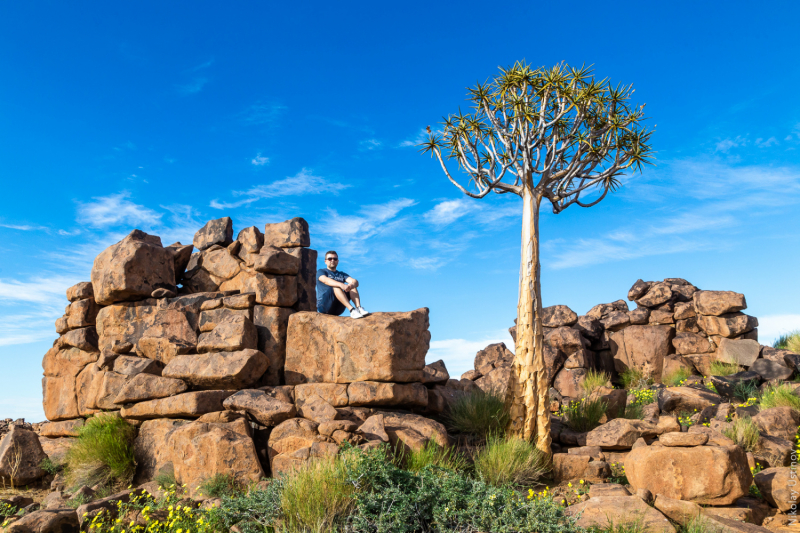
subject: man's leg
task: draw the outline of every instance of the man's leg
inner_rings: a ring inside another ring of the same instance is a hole
[[[340,288],[334,286],[333,290],[334,294],[339,302],[340,302],[349,310],[351,310],[353,306],[350,302],[350,298],[346,292]]]
[[[361,307],[360,296],[356,288],[349,290],[349,296],[352,301],[357,308]]]

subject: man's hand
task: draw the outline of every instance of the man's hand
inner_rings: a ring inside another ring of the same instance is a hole
[[[349,292],[353,287],[354,286],[344,283],[343,283],[341,288],[344,292],[349,293]]]

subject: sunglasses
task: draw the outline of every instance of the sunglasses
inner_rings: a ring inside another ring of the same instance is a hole
[[[338,258],[327,258],[324,260],[329,261],[338,261]]]

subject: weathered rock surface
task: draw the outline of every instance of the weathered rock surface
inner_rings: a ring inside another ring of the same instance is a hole
[[[233,242],[233,229],[231,217],[224,217],[222,218],[208,221],[194,236],[193,243],[194,247],[202,251],[207,249],[216,244],[223,246],[227,246]]]
[[[421,380],[430,338],[428,327],[428,308],[423,308],[415,311],[399,313],[376,313],[357,321],[347,318],[308,312],[294,313],[289,320],[285,369],[286,383],[291,384],[314,382],[347,383],[358,381],[379,381],[408,382]]]
[[[57,422],[48,422],[41,425],[39,433],[41,437],[53,438],[64,437],[77,437],[79,429],[84,426],[85,421],[81,418],[68,420]]]
[[[217,325],[212,331],[201,334],[198,339],[197,348],[198,353],[239,351],[249,349],[255,350],[258,345],[258,334],[255,326],[251,320],[241,315],[236,315]]]
[[[661,391],[658,401],[661,411],[666,412],[688,412],[701,411],[707,407],[723,403],[720,396],[710,391],[692,387],[684,386],[682,387],[669,387]]]
[[[296,217],[280,223],[268,224],[265,225],[264,240],[264,246],[273,246],[282,248],[305,247],[310,247],[310,236],[308,224],[303,218]]]
[[[552,327],[573,326],[578,320],[578,315],[567,306],[563,305],[553,305],[542,309],[542,322],[544,327]]]
[[[223,401],[236,391],[222,390],[188,392],[165,398],[140,402],[128,407],[123,407],[120,413],[122,417],[135,420],[144,420],[156,418],[196,418],[206,413],[224,410]]]
[[[4,530],[5,533],[78,533],[80,530],[80,524],[76,509],[63,509],[43,509],[25,515],[18,520],[9,524]]]
[[[778,381],[788,380],[795,372],[795,370],[786,366],[783,362],[760,358],[754,361],[749,370],[758,374],[765,380]]]
[[[275,426],[297,415],[295,404],[274,397],[262,390],[242,390],[226,398],[222,405],[228,410],[246,413],[263,425],[268,427]]]
[[[745,496],[752,481],[745,452],[739,446],[704,446],[688,447],[644,446],[632,450],[625,461],[627,478],[635,489],[647,489],[652,493],[675,499],[710,505],[731,505],[739,498]]]
[[[775,407],[764,409],[751,418],[758,426],[761,433],[789,441],[794,441],[800,424],[800,413],[789,407]]]
[[[301,263],[301,259],[275,246],[264,246],[257,255],[253,256],[253,269],[262,273],[278,275],[289,275],[296,276],[299,272]]]
[[[755,362],[759,355],[760,351],[760,346],[757,341],[746,339],[735,339],[721,338],[719,344],[716,354],[717,359],[723,362],[736,364],[749,367]]]
[[[729,313],[718,316],[697,316],[697,323],[701,329],[709,335],[717,335],[722,337],[731,338],[739,336],[752,330],[758,326],[758,320],[754,317],[738,312],[733,313]]]
[[[672,291],[669,285],[665,283],[655,283],[649,287],[646,293],[639,298],[635,300],[637,304],[643,307],[649,307],[651,308],[667,302],[672,296]]]
[[[166,377],[180,379],[194,387],[206,389],[243,389],[257,382],[267,369],[268,360],[264,354],[253,348],[234,352],[218,352],[179,356],[172,360],[164,369],[162,375]]]
[[[163,310],[155,313],[150,320],[147,327],[136,343],[139,352],[146,357],[167,364],[179,355],[187,353],[196,347],[197,337],[194,330],[189,323],[184,313],[176,310]]]
[[[708,353],[714,351],[715,347],[708,339],[709,338],[690,332],[678,332],[672,340],[672,343],[675,348],[677,354],[697,354]]]
[[[95,259],[91,274],[95,302],[105,306],[120,301],[148,298],[153,291],[161,287],[175,292],[175,282],[174,261],[171,252],[163,248],[159,237],[149,235],[139,230],[134,230],[121,241],[105,250]]]
[[[348,384],[324,383],[311,383],[307,384],[301,384],[294,387],[295,402],[303,402],[313,395],[318,395],[334,407],[344,407],[348,405],[348,396],[347,392]]]
[[[223,291],[237,290],[242,293],[254,293],[257,302],[262,305],[284,307],[291,307],[297,300],[297,277],[288,275],[277,275],[261,273],[243,266],[240,272],[234,277],[220,284],[219,288]]]
[[[40,465],[42,461],[47,457],[40,444],[38,436],[33,431],[16,426],[12,426],[10,430],[0,441],[0,479],[15,486],[26,485],[40,478],[45,474]]]
[[[616,418],[607,423],[602,425],[587,433],[586,438],[586,446],[597,446],[603,449],[617,450],[630,449],[639,438],[656,436],[657,432],[656,426],[652,424],[639,420],[633,420],[622,418]]]
[[[747,308],[744,295],[730,291],[701,291],[694,292],[693,298],[694,306],[698,314],[718,316],[743,310]]]
[[[137,436],[134,442],[134,455],[137,465],[136,474],[134,478],[135,483],[140,484],[154,479],[161,469],[166,467],[173,468],[167,444],[169,437],[174,430],[181,426],[189,423],[190,421],[165,418],[158,418],[151,420],[145,420],[139,428]]]
[[[754,481],[757,487],[768,503],[786,513],[792,510],[792,508],[797,509],[798,499],[800,495],[796,489],[797,485],[797,474],[788,467],[767,468],[755,475]]]
[[[406,384],[369,381],[359,381],[350,383],[347,388],[348,404],[354,406],[391,406],[424,407],[428,402],[428,389],[420,383],[412,383]]]
[[[671,327],[666,325],[650,326],[637,326],[626,327],[622,331],[607,333],[616,370],[620,373],[629,368],[637,369],[657,380],[661,377],[664,359],[670,352],[670,343],[676,331]]]
[[[175,395],[184,392],[188,389],[187,385],[181,380],[144,373],[139,373],[124,384],[115,397],[113,401],[114,404],[122,405],[128,403],[163,398]]]
[[[639,524],[643,531],[651,532],[674,533],[675,529],[663,514],[647,505],[643,500],[635,496],[595,496],[584,502],[569,506],[564,512],[569,516],[578,517],[577,525],[587,528],[597,527],[601,529],[628,524]]]

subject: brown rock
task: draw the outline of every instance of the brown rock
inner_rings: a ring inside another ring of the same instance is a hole
[[[696,372],[692,363],[682,356],[674,354],[669,354],[664,357],[662,373],[662,378],[673,374],[681,369],[685,369],[691,374]]]
[[[154,479],[161,469],[172,464],[167,444],[170,434],[179,427],[188,423],[190,421],[161,418],[143,421],[139,429],[134,444],[134,455],[137,465],[134,483],[139,484]]]
[[[85,421],[81,418],[78,419],[66,420],[58,422],[49,422],[45,423],[40,426],[39,435],[42,437],[54,438],[63,437],[77,437],[79,429],[84,426]]]
[[[152,324],[143,332],[141,337],[136,344],[140,353],[148,358],[167,364],[180,355],[185,354],[194,349],[197,343],[197,337],[193,329],[190,325],[184,313],[176,310],[163,310],[156,313],[152,318]]]
[[[693,296],[694,306],[698,315],[709,315],[718,316],[743,310],[747,307],[744,295],[730,291],[696,291]]]
[[[775,407],[762,410],[752,418],[753,422],[758,426],[761,433],[789,441],[794,441],[800,424],[800,413],[789,407]]]
[[[57,340],[57,346],[60,348],[74,347],[87,352],[98,352],[98,336],[94,327],[86,327],[68,331]]]
[[[186,391],[188,387],[183,381],[176,379],[144,373],[139,373],[124,384],[112,402],[120,405],[128,403],[162,398],[172,396]]]
[[[568,356],[585,347],[584,343],[588,344],[576,329],[565,327],[560,327],[551,330],[545,334],[545,343],[559,350]]]
[[[254,349],[246,349],[241,351],[229,352],[219,352],[191,355],[184,355],[176,357],[164,368],[162,375],[166,377],[181,379],[194,387],[206,389],[240,389],[245,388],[257,382],[267,369],[268,361],[264,354]]]
[[[105,410],[114,410],[120,407],[115,403],[115,399],[126,383],[127,376],[111,371],[104,371],[102,375],[99,388],[94,399],[94,404],[88,406],[91,408],[97,408]]]
[[[729,505],[748,493],[748,488],[752,482],[745,452],[737,446],[722,447],[714,446],[680,447],[651,446],[634,449],[628,456],[625,462],[627,477],[634,489],[645,488],[656,494],[676,499],[711,505]]]
[[[625,411],[627,400],[626,391],[619,389],[613,389],[607,381],[607,386],[602,386],[596,389],[588,396],[588,400],[601,400],[605,402],[607,406],[606,417],[606,421],[614,418],[623,416]]]
[[[356,431],[359,426],[354,422],[347,420],[329,420],[320,423],[318,429],[319,433],[324,436],[330,436],[337,431],[342,431],[352,433]]]
[[[175,280],[174,263],[171,252],[163,248],[158,237],[149,235],[139,230],[134,230],[121,241],[105,250],[95,259],[91,275],[92,284],[96,302],[102,305],[107,305],[120,301],[142,299],[147,298],[157,288],[175,289]]]
[[[628,291],[628,301],[634,301],[642,297],[649,289],[653,282],[646,282],[639,278]]]
[[[297,412],[301,417],[312,420],[318,423],[334,420],[338,418],[338,413],[333,406],[316,394],[306,398],[301,402],[297,402]]]
[[[423,308],[415,311],[400,313],[376,313],[359,320],[308,312],[293,313],[289,321],[285,372],[287,384],[311,382],[349,383],[356,381],[383,381],[406,382],[421,380],[430,338],[428,327],[428,308]]]
[[[629,368],[641,370],[647,376],[653,377],[657,381],[661,379],[664,359],[670,351],[670,343],[675,331],[672,327],[666,325],[652,326],[637,326],[628,326],[621,331],[607,333],[616,371],[620,373]]]
[[[196,422],[201,423],[221,423],[225,424],[235,422],[241,419],[247,423],[247,416],[243,413],[232,411],[220,411],[205,414],[196,419]]]
[[[719,316],[698,316],[697,322],[699,327],[709,335],[717,335],[723,337],[730,338],[737,337],[752,330],[758,326],[758,322],[757,318],[738,312],[734,313],[730,313]]]
[[[239,255],[245,261],[248,254],[258,254],[264,243],[264,237],[260,230],[255,225],[247,228],[242,229],[237,236],[237,241],[241,243]]]
[[[91,298],[94,296],[93,289],[91,282],[80,282],[68,288],[66,294],[68,301],[73,302],[84,299]]]
[[[226,291],[231,290],[238,290],[242,293],[253,292],[259,304],[270,306],[291,307],[297,300],[297,276],[289,276],[266,274],[244,267],[241,272],[231,279],[220,284],[220,290]]]
[[[277,454],[291,453],[295,451],[306,447],[310,447],[315,443],[323,441],[323,437],[317,431],[318,424],[310,420],[302,418],[292,418],[283,422],[273,429],[270,435],[268,445],[268,450],[270,462]],[[273,475],[276,474],[273,467]]]
[[[187,392],[166,398],[146,401],[137,403],[130,407],[123,407],[120,414],[123,418],[137,420],[144,420],[156,418],[166,418],[175,417],[196,418],[206,413],[224,410],[223,401],[235,391],[221,390],[208,390],[204,391]]]
[[[75,509],[65,509],[41,509],[24,515],[19,519],[9,524],[3,531],[7,533],[62,533],[77,532],[81,529],[77,513]]]
[[[280,223],[266,224],[264,235],[264,244],[268,246],[274,246],[282,248],[305,247],[310,247],[310,237],[308,223],[302,218],[296,217]]]
[[[675,325],[676,331],[681,332],[686,331],[696,333],[702,332],[697,323],[697,317],[692,317],[687,319],[677,320]]]
[[[552,455],[553,469],[552,473],[554,481],[558,484],[571,481],[585,480],[587,471],[592,458],[588,455],[583,455],[568,453],[556,453]]]
[[[572,326],[578,321],[578,315],[567,306],[563,305],[554,305],[542,309],[542,322],[544,327],[551,327]]]
[[[676,334],[672,341],[672,343],[678,354],[697,354],[708,353],[714,351],[715,347],[709,340],[708,338],[694,333],[686,332],[681,332]]]
[[[737,364],[750,367],[757,359],[760,351],[760,346],[757,341],[744,339],[740,340],[721,338],[716,353],[717,359],[723,362]]]
[[[37,434],[30,430],[12,424],[10,429],[0,440],[0,478],[5,483],[9,483],[14,487],[28,484],[42,477],[45,473],[40,466],[41,462],[47,457],[42,449]]]
[[[505,366],[501,367],[497,367],[475,381],[475,385],[485,392],[490,394],[494,394],[502,396],[506,393],[512,374],[513,370],[511,366]]]
[[[219,324],[211,331],[200,335],[198,339],[197,348],[197,353],[220,352],[231,352],[249,349],[256,350],[258,343],[258,336],[256,328],[252,321],[245,317],[241,316],[235,316]]]
[[[256,328],[258,338],[257,348],[266,355],[269,361],[269,368],[261,381],[267,385],[279,385],[283,380],[283,372],[285,360],[287,331],[289,318],[295,311],[289,308],[270,307],[255,305],[253,315],[253,322]]]
[[[230,309],[239,309],[239,310],[252,308],[255,304],[255,293],[245,293],[243,294],[239,294],[223,297],[222,302],[223,307]]]
[[[464,380],[464,379],[472,381],[474,381],[482,377],[482,374],[476,370],[470,370],[462,374],[460,379]]]
[[[669,285],[662,283],[656,283],[651,285],[645,294],[634,301],[640,306],[647,307],[654,307],[668,301],[672,296],[672,291]]]
[[[600,426],[589,432],[586,436],[586,446],[598,446],[604,449],[616,450],[621,449],[628,449],[632,447],[636,440],[642,437],[651,437],[656,435],[657,431],[655,425],[639,420],[633,420],[621,418],[616,418]]]
[[[663,324],[673,324],[674,320],[673,315],[671,311],[657,309],[653,309],[649,316],[648,323],[652,325]]]
[[[237,316],[251,320],[251,313],[249,309],[239,309],[215,308],[202,311],[199,318],[199,332],[210,332],[220,324],[235,320]]]
[[[691,447],[705,445],[708,441],[708,436],[701,433],[692,433],[670,432],[661,435],[659,438],[659,442],[664,446],[671,447]]]
[[[384,425],[390,440],[394,438],[392,433],[402,429],[412,430],[427,439],[432,439],[440,446],[448,446],[450,443],[449,437],[445,428],[442,424],[433,420],[419,415],[399,412],[384,412]]]
[[[476,354],[474,362],[474,369],[481,373],[486,373],[497,367],[504,366],[510,366],[513,362],[514,358],[514,354],[507,348],[505,344],[501,343],[492,344],[481,350]],[[488,367],[485,372],[481,369]]]
[[[797,486],[797,474],[788,467],[767,468],[755,475],[754,481],[766,501],[771,505],[786,513],[797,509],[798,499],[798,492],[795,487]]]
[[[103,307],[97,314],[96,328],[99,336],[99,347],[101,351],[112,350],[113,346],[129,343],[135,347],[144,333],[154,322],[156,315],[160,310],[155,304],[155,300],[150,299],[136,302],[123,302]]]
[[[553,382],[553,386],[562,396],[572,398],[577,398],[581,396],[583,392],[582,386],[581,386],[586,375],[586,370],[582,368],[572,369],[564,368],[558,372]]]
[[[600,321],[587,315],[579,316],[577,323],[573,327],[579,331],[581,335],[589,339],[601,339],[603,332],[603,327]]]
[[[369,381],[350,382],[347,389],[349,405],[358,406],[390,406],[425,407],[428,402],[428,395],[427,388],[420,383],[403,384],[399,383],[388,383]]]
[[[361,434],[368,440],[377,440],[383,442],[389,442],[389,437],[385,429],[384,414],[378,413],[367,419],[356,431]]]
[[[88,299],[80,300],[73,302],[66,307],[67,328],[76,328],[92,326],[96,324],[96,318],[100,308],[92,297]]]
[[[423,369],[422,383],[427,384],[445,384],[449,379],[449,374],[443,360],[439,360],[427,365]]]
[[[701,411],[707,407],[723,403],[720,396],[707,390],[686,386],[681,387],[669,387],[661,391],[659,398],[659,407],[664,412],[688,412]]]
[[[630,324],[630,319],[629,312],[617,311],[613,311],[608,314],[600,321],[606,330],[613,331],[619,330]]]
[[[300,258],[286,252],[282,249],[274,246],[264,246],[260,251],[253,259],[253,269],[261,273],[280,275],[290,275],[295,276],[299,273],[300,267]]]
[[[628,318],[630,324],[635,325],[643,325],[649,323],[650,311],[647,307],[639,307],[627,313]]]
[[[246,413],[251,416],[261,424],[268,427],[275,426],[297,415],[295,405],[271,396],[266,391],[252,390],[242,390],[228,397],[223,403],[224,408],[228,410]]]
[[[183,245],[179,242],[177,242],[164,248],[172,253],[174,268],[177,282],[183,278],[187,266],[191,258],[193,249],[193,245]]]
[[[227,216],[222,218],[208,221],[194,236],[193,243],[194,247],[201,251],[207,249],[216,244],[223,246],[227,246],[233,242],[232,238],[233,234],[232,220]]]
[[[664,515],[649,506],[640,498],[633,496],[598,496],[568,507],[564,512],[569,516],[579,517],[577,521],[578,526],[586,528],[596,527],[602,529],[633,524],[641,524],[642,531],[653,532],[672,533],[676,531]]]
[[[681,303],[676,303],[675,306],[673,315],[674,319],[678,321],[696,317],[696,313],[693,303],[683,302]]]
[[[162,366],[154,360],[146,358],[123,355],[114,358],[113,368],[114,372],[124,375],[132,377],[142,373],[160,376],[162,371]]]
[[[312,396],[317,395],[334,407],[343,407],[348,405],[347,384],[325,383],[311,383],[307,384],[295,385],[295,397],[297,402],[303,402]]]
[[[763,379],[773,381],[779,381],[788,380],[794,373],[794,368],[788,368],[782,361],[780,362],[766,359],[757,359],[750,367],[750,371],[755,372],[760,375]]]
[[[298,282],[297,293],[297,301],[293,307],[295,311],[316,311],[316,281],[317,259],[317,251],[309,248],[297,248],[284,248],[288,253],[300,259],[300,267],[297,278]]]

